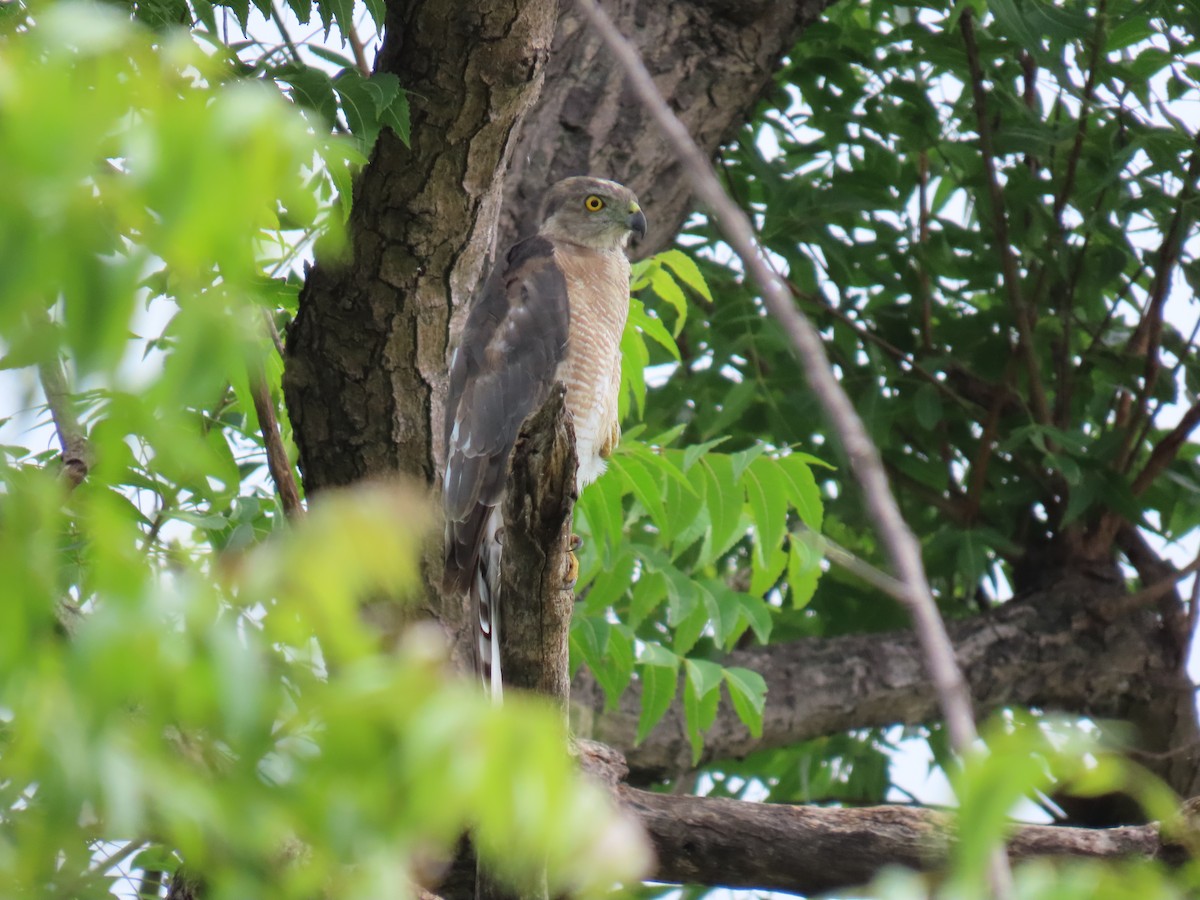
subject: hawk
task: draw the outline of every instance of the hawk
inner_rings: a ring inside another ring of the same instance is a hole
[[[469,594],[478,616],[477,666],[495,700],[501,697],[499,593],[502,522],[501,505],[512,450],[523,420],[544,402],[556,381],[566,386],[565,407],[574,425],[578,460],[577,489],[598,478],[619,438],[620,341],[629,310],[630,265],[625,252],[632,233],[644,236],[647,222],[634,194],[619,183],[592,177],[569,177],[548,190],[540,207],[538,233],[516,244],[500,258],[470,308],[460,341],[451,359],[445,428],[446,464],[443,487],[446,528],[444,583],[446,589]]]

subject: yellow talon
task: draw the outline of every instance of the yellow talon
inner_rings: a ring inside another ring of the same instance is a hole
[[[565,580],[565,587],[568,589],[573,589],[578,580],[579,570],[579,564],[578,559],[575,553],[583,543],[581,538],[576,534],[571,534],[568,541],[567,566],[567,570]]]

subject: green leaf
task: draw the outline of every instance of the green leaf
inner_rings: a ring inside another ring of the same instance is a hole
[[[713,302],[713,296],[703,275],[693,259],[682,251],[678,249],[671,249],[658,254],[655,258],[670,268],[679,279],[709,302]],[[681,309],[681,317],[685,314]]]
[[[808,605],[815,593],[821,573],[821,565],[822,554],[819,548],[819,537],[810,533],[793,534],[789,542],[788,559],[788,580],[794,608],[801,609]]]
[[[707,590],[693,583],[688,586],[693,589],[687,594],[687,604],[680,604],[680,613],[668,617],[669,623],[673,624],[674,628],[672,647],[677,654],[683,655],[692,651],[709,624],[709,601],[712,597],[706,597]]]
[[[586,607],[589,612],[598,613],[616,605],[629,589],[632,583],[635,566],[635,558],[631,549],[624,547],[616,558],[611,568],[601,571],[587,589],[586,598]]]
[[[353,0],[317,0],[317,4],[325,30],[325,36],[329,36],[331,23],[336,21],[342,36],[342,45],[346,44],[347,36],[354,27],[353,15],[354,11],[354,5]]]
[[[721,436],[703,443],[689,446],[683,450],[683,462],[680,469],[685,473],[688,472],[698,459],[728,440],[728,436]]]
[[[700,565],[708,564],[724,553],[743,533],[741,525],[744,500],[744,490],[733,477],[733,464],[728,456],[712,454],[701,458],[688,477],[705,479],[706,504],[712,524],[701,552]]]
[[[773,460],[756,458],[748,467],[742,479],[756,532],[754,547],[756,564],[765,570],[772,561],[773,551],[781,546],[786,527],[789,484]]]
[[[731,667],[723,670],[723,675],[733,705],[740,719],[755,738],[762,737],[762,722],[767,686],[762,676],[751,670],[739,667]]]
[[[917,390],[914,397],[914,409],[917,421],[924,430],[933,431],[942,421],[943,414],[941,398],[936,388],[929,384],[923,384]]]
[[[621,382],[621,415],[624,419],[628,413],[628,404],[631,399],[638,418],[643,417],[646,397],[645,369],[649,362],[649,357],[644,340],[636,328],[627,322],[621,340],[622,369]]]
[[[631,592],[631,601],[626,624],[636,629],[667,597],[667,578],[655,571],[643,572],[633,586]]]
[[[661,531],[669,528],[662,484],[641,460],[627,455],[619,455],[609,458],[609,467],[620,476],[625,489],[632,493]]]
[[[702,732],[709,728],[715,720],[719,698],[719,688],[721,676],[721,666],[701,660],[685,660],[687,675],[684,692],[685,726],[693,752],[692,765],[698,764],[703,748]],[[712,687],[708,686],[710,671],[715,672],[716,679]]]
[[[677,314],[674,328],[671,333],[671,337],[678,337],[686,321],[687,309],[687,303],[686,298],[672,276],[664,268],[655,268],[652,272],[650,278],[650,286],[655,293],[675,309]]]
[[[399,89],[394,97],[380,112],[380,122],[390,128],[406,146],[411,146],[410,142],[411,136],[410,109],[407,92]],[[383,0],[374,0],[382,5]]]
[[[325,123],[331,126],[335,120],[338,106],[332,80],[327,73],[317,68],[292,64],[274,70],[274,78],[291,85],[294,102],[317,113]]]
[[[370,16],[375,26],[377,32],[382,33],[385,26],[386,10],[386,4],[385,0],[365,0],[365,5]],[[406,145],[408,138],[404,138]]]
[[[571,650],[578,653],[579,658],[594,670],[600,666],[609,638],[609,624],[600,616],[572,616],[569,637]]]
[[[680,361],[681,357],[674,338],[661,321],[649,311],[644,306],[636,297],[630,299],[629,325],[635,328],[646,336],[651,338],[670,353],[676,361]]]
[[[577,513],[582,515],[587,527],[583,531],[595,545],[600,558],[606,567],[611,567],[615,552],[623,545],[624,515],[622,501],[622,479],[619,473],[608,472],[584,489],[576,506]]]
[[[777,460],[775,464],[786,481],[788,488],[787,499],[799,516],[801,520],[810,530],[820,533],[823,523],[823,504],[819,488],[805,454],[792,453]]]
[[[760,643],[766,644],[770,637],[773,625],[773,619],[770,606],[759,597],[743,594],[737,594],[741,614],[752,630]]]
[[[693,687],[697,696],[703,698],[710,692],[719,689],[723,676],[724,671],[720,665],[706,660],[698,659],[685,659],[684,663],[686,676]]]
[[[640,663],[637,668],[642,684],[642,706],[634,746],[640,745],[665,714],[675,696],[678,683],[678,658],[674,657],[674,665],[663,665]]]

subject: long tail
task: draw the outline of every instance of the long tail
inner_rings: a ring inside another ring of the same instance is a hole
[[[497,705],[502,702],[503,694],[500,647],[500,567],[502,524],[500,508],[492,509],[485,526],[481,550],[471,586],[471,594],[478,617],[476,663],[485,690]]]

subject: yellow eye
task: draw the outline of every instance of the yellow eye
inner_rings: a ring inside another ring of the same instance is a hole
[[[587,210],[591,212],[597,212],[604,208],[605,204],[603,200],[598,196],[593,194],[588,196],[584,201],[584,205]]]

